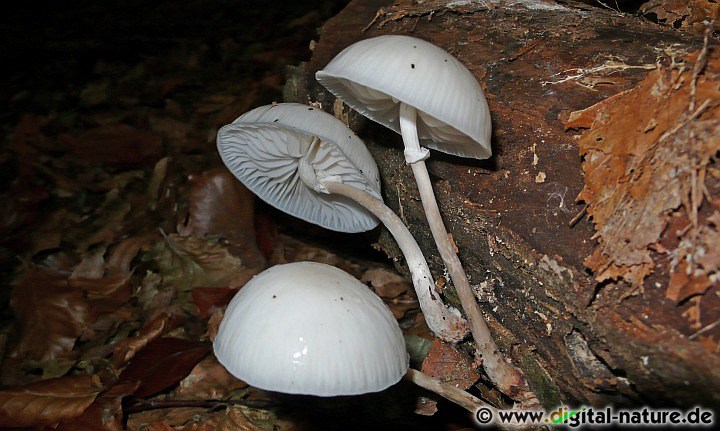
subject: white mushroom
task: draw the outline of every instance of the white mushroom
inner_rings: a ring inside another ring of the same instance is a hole
[[[311,262],[298,262],[273,267],[256,276],[239,291],[228,306],[214,342],[214,351],[221,364],[236,377],[258,388],[286,393],[325,396],[352,395],[380,391],[398,382],[408,370],[409,361],[402,333],[392,314],[383,301],[362,283],[345,272],[330,265]]]
[[[293,216],[335,231],[353,233],[371,230],[378,225],[378,220],[366,209],[347,198],[318,193],[304,182],[298,172],[299,161],[307,156],[312,146],[316,163],[325,173],[343,178],[344,182],[360,189],[381,200],[379,173],[374,160],[361,140],[349,129],[324,111],[300,104],[273,104],[256,108],[240,116],[231,124],[219,129],[217,141],[218,149],[223,162],[239,180],[265,202]],[[335,149],[329,146],[313,145],[309,136],[335,144]]]
[[[482,159],[490,157],[491,120],[488,106],[479,83],[462,63],[440,48],[420,39],[408,36],[388,35],[360,41],[344,49],[322,70],[316,73],[317,80],[337,97],[367,117],[401,134],[405,145],[405,160],[411,165],[431,231],[469,321],[478,352],[482,355],[484,368],[492,380],[507,394],[515,392],[519,386],[526,386],[522,373],[503,359],[492,337],[441,217],[424,160],[428,158],[430,152],[419,144],[454,155]]]
[[[298,104],[278,104],[257,108],[245,114],[229,125],[222,127],[218,133],[217,144],[223,162],[236,177],[266,202],[286,212],[327,228],[347,232],[370,229],[378,223],[371,213],[378,217],[393,235],[406,259],[421,307],[429,328],[440,338],[446,341],[460,341],[467,333],[466,323],[458,314],[447,309],[435,291],[435,284],[425,259],[418,245],[403,223],[381,200],[377,170],[374,161],[362,142],[344,123],[323,111]]]
[[[481,406],[486,406],[482,401],[468,393],[409,368],[409,357],[400,327],[387,306],[361,282],[336,267],[314,262],[297,262],[271,267],[256,276],[240,289],[228,306],[213,344],[214,352],[218,360],[232,375],[258,388],[284,393],[323,396],[355,395],[381,391],[395,384],[403,377],[458,404],[473,413]]]

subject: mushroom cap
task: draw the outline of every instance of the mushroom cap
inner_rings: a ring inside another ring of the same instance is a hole
[[[413,37],[397,35],[386,35],[360,41],[344,49],[323,69],[316,73],[316,79],[337,97],[365,116],[399,133],[399,101],[417,109],[417,126],[420,142],[427,147],[458,156],[484,159],[491,156],[491,120],[488,105],[480,85],[470,71],[459,61],[444,50],[426,41]]]
[[[228,306],[213,345],[218,360],[231,374],[253,386],[267,390],[286,393],[325,396],[353,395],[380,391],[398,382],[409,368],[409,357],[399,325],[386,305],[362,283],[345,272],[330,265],[312,262],[297,262],[272,267],[255,276],[237,293]]]
[[[379,172],[374,160],[362,141],[341,121],[321,110],[306,105],[291,103],[284,103],[258,107],[240,116],[232,123],[221,128],[217,136],[217,147],[223,162],[238,179],[265,202],[291,215],[331,230],[352,233],[370,230],[379,225],[376,217],[360,205],[347,198],[318,192],[304,183],[300,178],[299,165],[301,159],[308,154],[313,137],[318,137],[322,142],[311,163],[325,175],[335,175],[343,181],[369,193],[381,200]]]

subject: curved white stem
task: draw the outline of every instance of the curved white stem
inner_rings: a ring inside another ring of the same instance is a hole
[[[457,342],[464,338],[468,331],[467,324],[463,318],[453,313],[445,307],[440,297],[435,290],[435,284],[426,261],[417,243],[407,228],[395,213],[380,200],[363,191],[351,186],[335,181],[324,180],[322,184],[328,193],[341,195],[351,199],[358,203],[378,217],[395,239],[404,255],[410,271],[418,299],[428,327],[442,340],[450,342]]]
[[[503,358],[494,341],[457,255],[448,235],[435,198],[427,169],[424,161],[426,157],[417,157],[422,153],[416,127],[416,109],[401,102],[400,107],[400,128],[405,147],[406,162],[411,166],[420,194],[421,199],[431,232],[454,285],[463,308],[466,314],[478,353],[482,356],[483,367],[490,378],[502,392],[511,396],[529,390],[523,374]]]
[[[492,420],[488,423],[483,423],[484,426],[492,426],[498,429],[505,430],[514,430],[519,431],[525,429],[532,429],[532,425],[527,425],[515,422],[511,423],[505,423],[499,420],[498,410],[489,404],[467,392],[433,377],[427,375],[417,370],[410,368],[405,375],[404,379],[409,381],[452,402],[461,407],[474,414],[480,409],[488,410],[492,416]]]
[[[474,413],[481,407],[489,406],[478,398],[467,392],[443,382],[435,378],[429,376],[417,370],[410,368],[404,376],[405,379],[412,382],[421,387],[439,395],[473,413]]]

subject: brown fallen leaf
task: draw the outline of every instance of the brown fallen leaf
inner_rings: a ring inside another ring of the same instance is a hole
[[[208,343],[190,341],[177,338],[166,337],[153,340],[132,359],[129,364],[122,372],[119,378],[120,383],[140,381],[140,386],[134,395],[140,398],[151,396],[163,391],[181,380],[210,352],[211,348]]]
[[[58,148],[69,148],[76,161],[82,161],[93,166],[101,165],[115,167],[141,167],[155,162],[160,159],[163,151],[162,137],[157,133],[139,129],[126,124],[115,123],[104,125],[84,132],[76,136],[65,134],[58,136]]]
[[[226,417],[218,424],[217,431],[261,431],[261,428],[255,425],[244,415],[240,409],[234,408],[228,411]]]
[[[106,391],[101,393],[85,410],[81,415],[71,420],[60,423],[56,430],[59,431],[123,431],[123,416],[122,401],[125,397],[134,393],[139,388],[140,382],[126,382],[124,383],[116,384]]]
[[[247,387],[247,384],[231,375],[217,360],[214,355],[209,355],[208,357],[199,362],[187,376],[179,384],[177,388],[169,397],[170,399],[187,400],[213,400],[224,399],[234,392]]]
[[[0,391],[0,427],[35,427],[53,424],[80,416],[93,402],[101,391],[112,383],[113,379],[111,375],[97,375],[79,374],[29,384],[24,386],[7,389]]]
[[[204,423],[204,417],[208,409],[201,407],[174,407],[172,408],[167,408],[148,410],[130,414],[127,423],[127,429],[133,431],[166,431],[187,430],[186,426],[192,427],[200,417]]]
[[[445,343],[435,338],[422,365],[421,371],[428,375],[439,379],[442,381],[464,390],[469,388],[479,379],[481,375],[474,363],[473,359],[467,354],[458,350],[455,346]]]
[[[72,288],[67,281],[67,275],[34,267],[28,267],[15,285],[10,302],[11,307],[15,315],[15,331],[18,335],[17,340],[10,353],[11,357],[17,360],[28,359],[42,361],[69,357],[78,338],[89,323],[88,305],[82,290]]]
[[[216,311],[226,306],[238,291],[237,289],[224,288],[220,287],[213,288],[197,287],[192,290],[192,298],[195,305],[201,318],[206,319],[213,315]]]
[[[378,295],[383,298],[392,299],[412,289],[412,285],[409,281],[398,274],[392,269],[381,267],[367,269],[360,279],[364,283],[369,283]]]
[[[195,237],[183,237],[176,234],[170,234],[163,237],[143,259],[147,262],[152,261],[157,265],[164,286],[173,286],[182,291],[188,291],[195,287],[228,287],[239,288],[260,269],[245,266],[241,259],[231,254],[226,247],[213,241]]]
[[[255,195],[244,186],[225,168],[217,168],[198,175],[191,176],[190,180],[192,184],[188,199],[188,213],[185,223],[178,225],[177,230],[181,236],[192,236],[200,238],[219,237],[226,240],[230,252],[240,258],[246,267],[258,268],[258,272],[266,267],[266,262],[264,257],[257,247],[254,223],[254,209]]]
[[[118,370],[126,364],[141,350],[150,342],[158,337],[167,330],[169,318],[167,314],[159,314],[153,319],[146,322],[136,336],[125,338],[118,342],[115,346],[111,362]]]

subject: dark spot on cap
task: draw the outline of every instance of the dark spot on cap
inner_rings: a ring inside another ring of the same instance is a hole
[[[277,119],[273,120],[273,122],[278,122],[279,120],[280,119]]]
[[[448,62],[448,60],[446,59],[443,61]]]
[[[417,48],[417,46],[415,45],[413,45],[413,48]]]
[[[414,69],[415,68],[415,64],[411,64],[411,68]]]
[[[272,298],[275,299],[277,298],[277,295],[273,295]]]
[[[311,107],[307,109],[309,110],[310,111],[314,110],[315,109]]]

